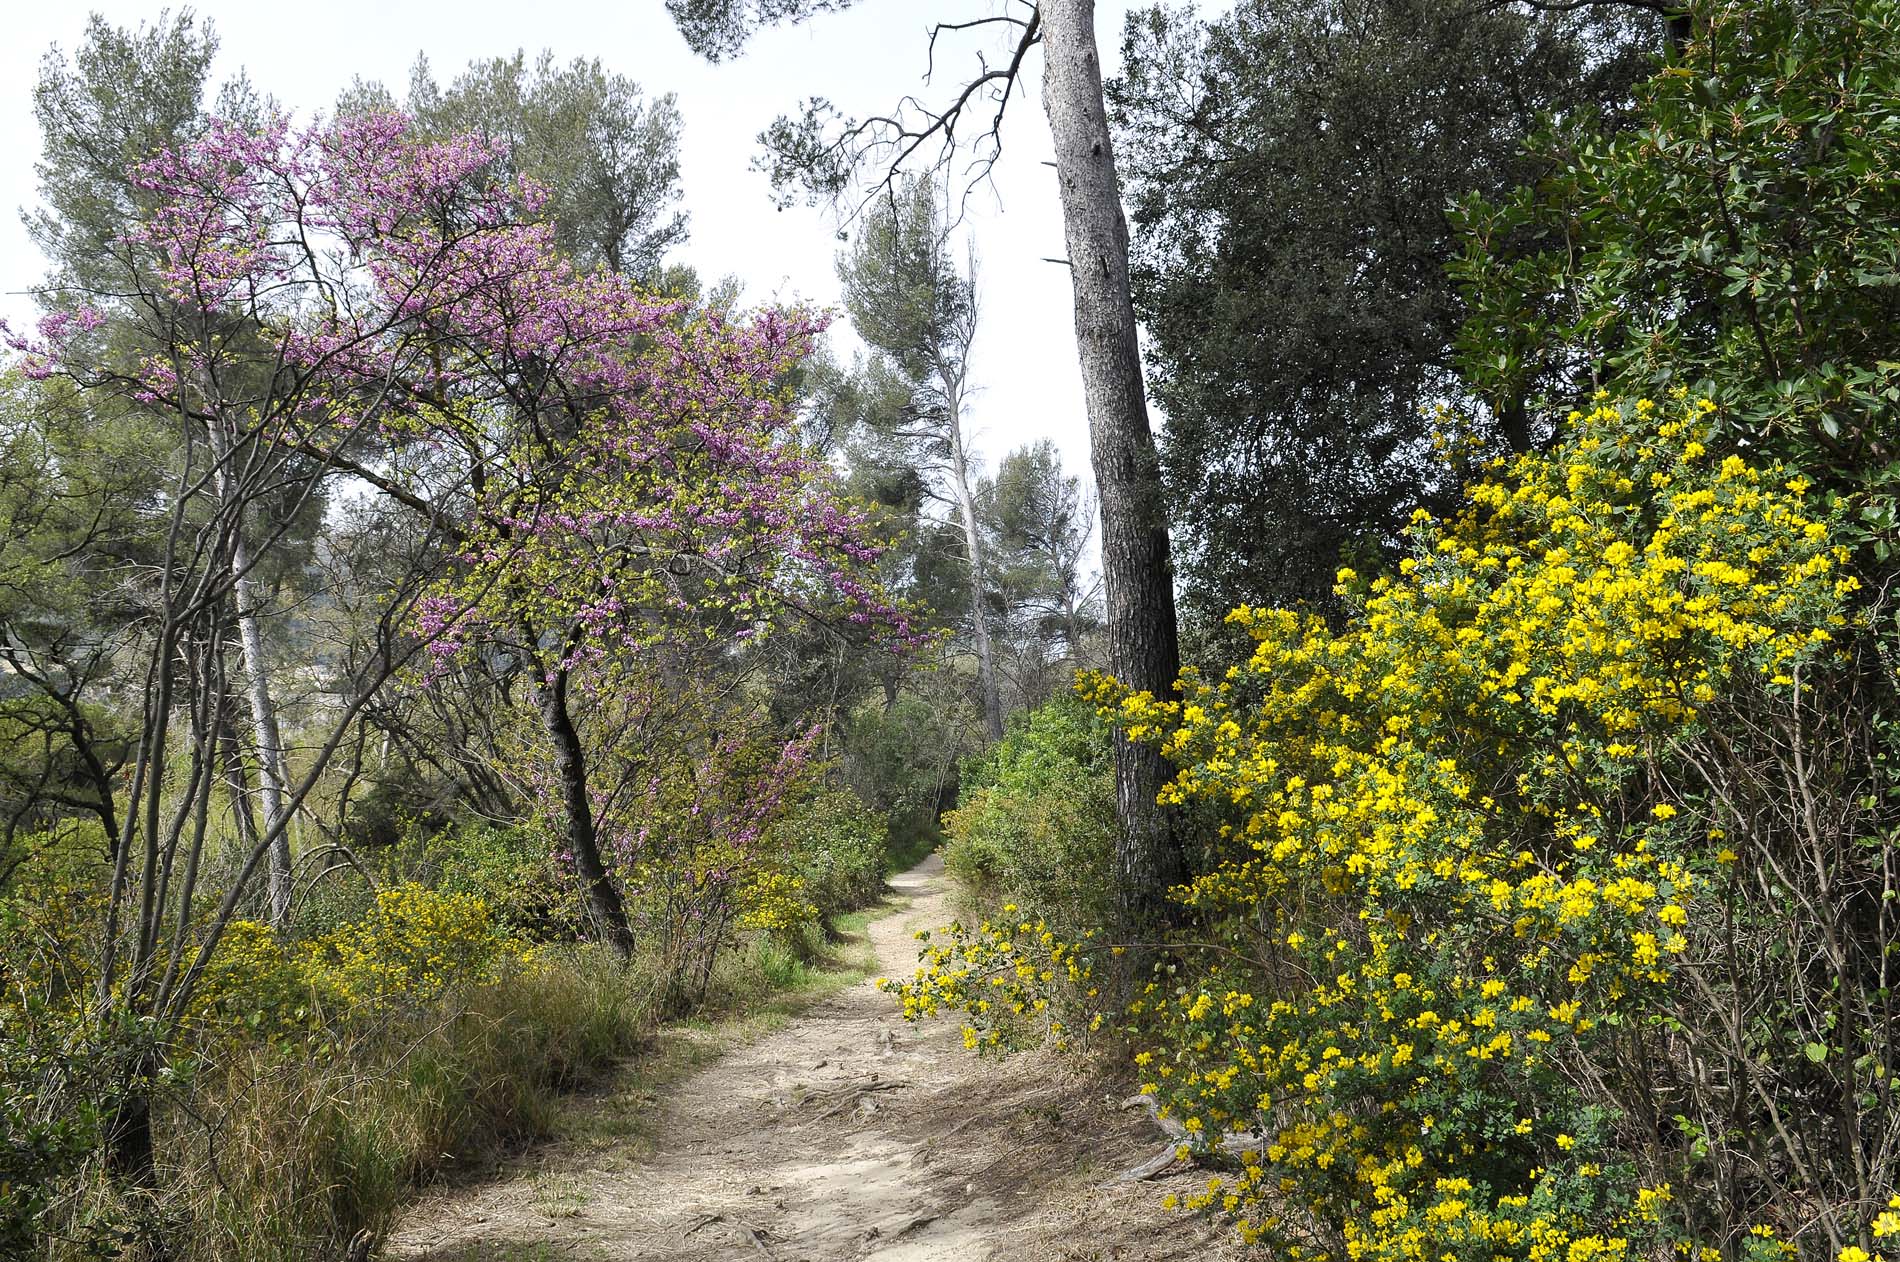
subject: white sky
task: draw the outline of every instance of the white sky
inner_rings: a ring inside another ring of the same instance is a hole
[[[648,95],[675,91],[683,117],[682,180],[692,239],[672,257],[690,263],[709,281],[731,273],[746,282],[749,302],[782,298],[836,304],[836,226],[820,211],[772,209],[765,177],[750,170],[759,130],[808,95],[825,95],[848,115],[887,109],[905,92],[923,93],[926,20],[987,14],[997,0],[864,0],[852,9],[758,36],[741,59],[714,66],[690,53],[658,0],[335,0],[317,7],[244,0],[202,0],[192,8],[216,27],[222,46],[213,84],[244,67],[257,87],[293,111],[327,110],[354,75],[384,81],[401,98],[416,54],[426,52],[439,81],[447,82],[471,59],[548,48],[560,59],[592,57],[639,82]],[[1087,473],[1088,450],[1066,268],[1040,260],[1065,255],[1048,132],[1040,109],[1040,57],[1005,122],[1005,148],[990,190],[972,199],[970,223],[981,257],[983,319],[972,361],[978,387],[971,418],[979,450],[991,464],[1009,449],[1038,436],[1055,438],[1071,471]],[[79,43],[90,10],[126,27],[156,18],[157,2],[11,0],[0,74],[0,318],[29,326],[35,310],[28,291],[45,270],[14,209],[36,202],[33,164],[40,147],[30,99],[39,60],[52,43],[69,52]],[[1118,64],[1122,22],[1131,0],[1098,0],[1098,35],[1109,74]],[[941,56],[939,85],[973,62]]]

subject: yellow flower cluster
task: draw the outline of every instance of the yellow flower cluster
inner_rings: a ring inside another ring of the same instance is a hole
[[[491,982],[510,964],[532,963],[531,956],[500,929],[481,898],[403,883],[380,891],[368,913],[309,941],[285,943],[267,924],[237,920],[227,926],[193,999],[191,1015],[198,1024],[280,1028],[308,1023],[358,1007],[429,1001],[453,984]]]
[[[819,910],[805,894],[805,883],[796,875],[768,870],[755,874],[742,885],[737,896],[740,928],[786,934],[818,922]]]
[[[1368,586],[1344,570],[1340,590],[1356,611],[1343,631],[1290,611],[1240,608],[1229,619],[1254,639],[1252,656],[1215,682],[1188,673],[1179,700],[1160,700],[1094,676],[1082,688],[1135,738],[1157,739],[1181,771],[1163,798],[1225,817],[1219,857],[1176,894],[1221,949],[1190,956],[1193,981],[1171,994],[1154,987],[1134,1005],[1151,1038],[1146,1083],[1203,1147],[1237,1132],[1259,1151],[1182,1205],[1224,1211],[1287,1257],[1386,1262],[1473,1258],[1604,1262],[1636,1256],[1664,1237],[1669,1188],[1641,1186],[1611,1141],[1615,1124],[1569,1086],[1606,1028],[1642,1019],[1692,943],[1703,877],[1720,862],[1693,827],[1694,803],[1675,799],[1649,768],[1712,702],[1741,690],[1791,690],[1832,645],[1853,586],[1831,517],[1786,470],[1708,454],[1710,404],[1677,401],[1670,416],[1646,401],[1576,414],[1555,451],[1494,467],[1452,522],[1415,521],[1412,558]]]
[[[508,960],[523,958],[498,929],[484,900],[471,895],[439,891],[409,883],[381,890],[368,914],[316,939],[305,947],[304,969],[314,988],[334,1002],[353,1004],[430,998],[454,983],[491,981]]]
[[[1087,931],[1075,943],[1062,940],[1044,919],[1026,917],[1015,904],[1006,904],[999,919],[982,921],[972,929],[957,921],[936,934],[920,931],[920,963],[910,981],[883,980],[879,986],[899,998],[906,1019],[914,1021],[946,1012],[961,1012],[966,1022],[963,1029],[964,1044],[972,1050],[1004,1049],[1028,1033],[1049,1040],[1057,1050],[1067,1050],[1078,1037],[1084,1040],[1104,1022],[1089,953],[1095,934]]]

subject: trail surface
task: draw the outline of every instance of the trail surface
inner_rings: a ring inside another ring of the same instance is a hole
[[[1080,1262],[1218,1258],[1226,1252],[1224,1231],[1158,1208],[1163,1192],[1199,1181],[1191,1171],[1136,1185],[1113,1183],[1114,1175],[1158,1151],[1158,1133],[1142,1116],[1120,1112],[1103,1089],[1042,1056],[979,1060],[964,1050],[954,1020],[908,1026],[868,980],[818,1002],[784,1024],[651,1095],[632,1085],[583,1102],[601,1123],[530,1153],[480,1185],[440,1189],[406,1216],[381,1255],[410,1262],[523,1262],[531,1260],[762,1259],[768,1262],[974,1262],[991,1258]],[[915,965],[914,931],[950,920],[941,861],[934,858],[892,882],[911,904],[869,926],[880,975],[909,975]]]

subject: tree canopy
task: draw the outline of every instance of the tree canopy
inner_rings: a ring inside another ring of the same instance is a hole
[[[1202,621],[1220,616],[1233,600],[1330,602],[1333,572],[1344,562],[1388,558],[1414,508],[1441,506],[1457,488],[1434,446],[1437,407],[1467,408],[1474,396],[1454,372],[1453,346],[1466,308],[1445,268],[1460,249],[1449,205],[1476,190],[1500,194],[1535,176],[1541,162],[1520,148],[1548,112],[1615,125],[1628,109],[1632,80],[1654,62],[1661,31],[1653,16],[1613,8],[1549,14],[1512,6],[1450,6],[1431,0],[1246,0],[1205,22],[1186,9],[1158,7],[1129,17],[1122,77],[1110,88],[1134,225],[1132,289],[1149,337],[1150,386],[1168,419],[1161,450],[1187,604]],[[1503,400],[1478,420],[1475,436],[1487,451],[1527,450],[1541,434],[1517,400]]]

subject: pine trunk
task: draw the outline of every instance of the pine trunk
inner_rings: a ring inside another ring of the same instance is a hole
[[[270,923],[280,931],[288,927],[292,895],[292,868],[287,813],[287,776],[281,735],[259,617],[260,600],[252,570],[254,562],[245,537],[243,505],[233,505],[234,520],[230,559],[233,596],[259,768],[259,797],[268,847],[266,863]],[[222,421],[210,427],[217,443],[216,457],[220,462],[219,489],[227,498],[235,494],[232,463],[236,458],[236,438]]]
[[[1094,25],[1094,0],[1041,0],[1045,50],[1044,105],[1053,136],[1074,295],[1075,326],[1091,439],[1092,466],[1098,489],[1110,669],[1125,685],[1170,697],[1180,669],[1169,540],[1156,445],[1149,425],[1128,276],[1128,240],[1107,121]],[[1118,896],[1125,932],[1138,935],[1168,921],[1170,908],[1165,891],[1185,875],[1183,852],[1171,818],[1156,802],[1168,776],[1155,747],[1118,742],[1116,754],[1117,807],[1121,831],[1117,856]]]
[[[953,478],[971,573],[971,592],[970,603],[973,638],[978,661],[979,685],[987,734],[992,742],[1002,740],[1004,727],[992,645],[988,631],[985,604],[986,572],[984,551],[968,474],[968,463],[960,417],[961,390],[953,390],[951,394],[953,413],[949,420]]]

